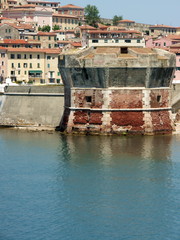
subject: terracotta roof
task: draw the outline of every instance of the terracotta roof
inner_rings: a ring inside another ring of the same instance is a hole
[[[54,49],[49,49],[48,47],[48,49],[32,48],[25,48],[21,47],[23,48],[8,48],[8,50],[7,48],[8,52],[27,52],[32,53],[30,52],[44,53],[55,54],[59,54],[61,51],[62,50],[58,48]]]
[[[98,23],[98,28],[101,29],[107,29],[109,26],[104,25],[100,23]]]
[[[29,24],[24,24],[22,23],[18,24],[6,22],[1,24],[0,25],[1,26],[5,25],[5,24],[13,27],[17,29],[33,29],[33,26]]]
[[[59,43],[68,44],[72,42],[70,41],[60,40],[56,42]]]
[[[60,4],[58,2],[44,1],[39,1],[29,0],[26,2],[35,3],[41,3],[54,4]]]
[[[180,40],[180,35],[168,35],[167,38],[175,40]]]
[[[82,30],[96,30],[96,28],[89,25],[83,25],[78,27]]]
[[[169,26],[165,25],[161,24],[163,25],[151,25],[150,28],[172,28],[176,29],[176,27]]]
[[[178,44],[174,44],[169,47],[171,48],[180,48],[180,43],[176,43]]]
[[[52,16],[55,17],[68,18],[73,18],[78,19],[78,17],[74,15],[62,14],[53,13]]]
[[[7,50],[7,48],[3,47],[0,46],[0,50]]]
[[[72,42],[71,45],[75,47],[82,47],[82,46],[81,42]]]
[[[23,5],[18,5],[14,6],[15,10],[17,8],[35,8],[37,6],[34,4],[27,4]]]
[[[88,33],[93,34],[97,34],[95,33],[100,34],[113,34],[124,33],[131,34],[132,33],[141,34],[141,32],[134,30],[109,30],[111,31],[100,30],[96,29],[98,30],[89,30]]]
[[[136,22],[132,20],[122,19],[124,20],[120,20],[117,22],[122,23],[134,23]]]
[[[39,36],[56,36],[56,33],[54,32],[42,32],[40,31],[36,34]]]
[[[13,20],[11,18],[1,17],[0,16],[0,20]]]
[[[1,40],[6,44],[24,44],[27,42],[25,40],[21,39],[3,39],[5,40]]]
[[[61,6],[60,9],[62,8],[63,9],[67,8],[80,9],[85,9],[82,7],[76,6],[72,4],[68,4],[68,5]]]
[[[22,24],[24,23],[19,24],[11,23],[3,23],[13,27],[17,29],[33,29],[32,25],[28,24]]]

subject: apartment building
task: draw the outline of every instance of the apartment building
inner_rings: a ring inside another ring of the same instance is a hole
[[[145,42],[144,38],[141,33],[141,32],[133,30],[124,30],[114,31],[96,30],[91,30],[87,31],[83,31],[82,40],[82,46],[89,46],[87,47],[96,46],[111,46],[132,47],[130,46],[139,47],[145,47]]]
[[[30,33],[34,32],[35,29],[34,28],[31,24],[25,24],[21,23],[23,24],[15,23],[5,23],[0,25],[0,38],[3,39],[18,39],[23,38],[21,37],[25,35],[24,34]]]
[[[54,27],[55,25],[59,26],[61,30],[68,30],[73,29],[78,26],[79,20],[78,22],[78,17],[73,15],[61,14],[54,13],[52,16],[52,23]]]
[[[5,79],[7,75],[7,49],[3,47],[0,47],[0,83],[4,82]]]
[[[53,48],[57,47],[56,37],[56,33],[54,32],[40,32],[42,31],[38,32],[36,36],[32,37],[36,40],[40,41],[41,45],[41,48]]]
[[[19,5],[15,6],[11,9],[7,9],[2,11],[2,16],[4,17],[16,19],[20,19],[26,23],[34,24],[32,25],[34,26],[40,26],[49,25],[52,29],[52,15],[53,11],[52,8],[48,7],[43,7],[35,5],[29,4],[25,5]]]
[[[3,47],[9,48],[7,47],[19,48],[23,47],[30,48],[41,48],[41,42],[35,40],[31,40],[15,39],[3,39],[5,40],[0,40],[0,46]]]
[[[164,25],[153,25],[149,27],[150,31],[150,35],[154,37],[161,36],[159,35],[164,36],[171,34],[176,34],[177,30],[177,28],[175,27]]]
[[[23,83],[40,84],[50,84],[54,83],[58,84],[61,83],[61,77],[58,68],[58,55],[60,54],[60,50],[58,49],[37,49],[17,48],[8,48],[7,51],[7,73],[6,77],[10,77],[12,81],[15,81],[20,83],[25,82]]]
[[[58,13],[60,14],[73,15],[79,18],[77,19],[82,22],[84,21],[84,9],[85,8],[81,7],[71,4],[67,4],[69,5],[65,5],[58,8]]]

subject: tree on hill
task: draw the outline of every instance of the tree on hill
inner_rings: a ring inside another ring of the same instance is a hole
[[[38,29],[38,31],[46,32],[50,32],[51,28],[49,25],[45,25],[42,27],[39,26]]]
[[[54,25],[53,28],[54,31],[59,30],[60,30],[60,26],[58,25]]]
[[[113,25],[116,26],[117,26],[119,21],[123,19],[123,18],[124,17],[120,16],[115,15],[112,20],[113,21]]]
[[[87,5],[85,8],[85,15],[86,23],[89,25],[96,27],[96,24],[100,21],[100,17],[98,8],[96,6],[92,5]]]

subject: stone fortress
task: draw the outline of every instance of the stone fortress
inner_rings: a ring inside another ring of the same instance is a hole
[[[113,134],[143,134],[172,133],[173,127],[171,113],[171,86],[175,65],[175,55],[169,52],[160,49],[116,47],[92,47],[87,49],[77,50],[70,51],[60,55],[59,66],[65,89],[65,110],[60,126],[61,130],[70,133]]]

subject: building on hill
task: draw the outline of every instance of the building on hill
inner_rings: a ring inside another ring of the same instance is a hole
[[[34,40],[14,39],[3,39],[5,40],[0,40],[0,45],[1,47],[10,48],[23,48],[21,47],[30,48],[41,48],[41,42],[39,41]]]
[[[0,25],[0,38],[3,39],[21,39],[22,37],[25,33],[34,32],[35,29],[34,28],[31,24],[27,24],[11,23],[5,23]]]
[[[58,35],[54,32],[43,32],[39,31],[35,37],[34,36],[35,40],[37,40],[41,42],[41,48],[56,48],[57,46],[57,42],[56,35]]]
[[[40,26],[41,27],[47,25],[49,25],[52,29],[52,15],[53,11],[52,8],[48,7],[44,7],[33,5],[28,4],[26,5],[22,5],[14,6],[14,8],[5,10],[2,11],[2,16],[4,17],[16,19],[20,19],[26,23],[32,24],[32,25],[36,27]]]
[[[31,48],[33,49],[23,48],[4,48],[0,47],[0,61],[1,65],[0,72],[0,76],[4,79],[9,78],[13,81],[19,82],[20,83],[25,82],[23,83],[40,84],[57,84],[62,83],[60,74],[58,68],[58,57],[60,53],[61,49],[39,49]],[[3,66],[5,67],[3,74],[2,72]]]
[[[52,16],[52,22],[53,26],[60,26],[58,27],[62,30],[68,30],[72,29],[71,30],[78,26],[79,20],[78,22],[78,18],[77,16],[64,14],[54,13]]]
[[[51,7],[55,13],[56,11],[57,13],[59,6],[60,8],[60,2],[56,1],[52,2],[54,1],[49,1],[39,0],[41,1],[35,0],[27,0],[27,3],[30,4],[35,4],[36,6],[47,7]]]
[[[6,77],[7,77],[7,49],[5,48],[0,46],[0,83],[3,83],[4,82]]]
[[[84,22],[84,8],[82,7],[76,6],[72,4],[67,4],[69,5],[65,5],[58,8],[58,13],[60,14],[73,15],[77,17],[79,18],[77,19],[81,22]]]
[[[75,35],[74,30],[57,30],[53,32],[56,33],[57,38],[56,36],[57,41],[60,40],[60,41],[64,40],[73,39],[75,38]]]
[[[150,35],[150,31],[149,27],[151,26],[150,24],[136,23],[136,22],[132,20],[122,19],[124,20],[120,20],[118,24],[119,27],[125,28],[131,30],[136,30],[141,32],[145,35]]]
[[[141,33],[141,32],[133,30],[127,30],[111,31],[99,30],[98,29],[94,30],[84,31],[82,37],[82,45],[83,47],[88,46],[86,47],[96,46],[94,47],[101,46],[108,46],[110,47],[115,46],[128,47],[132,46],[139,47],[145,47],[145,42],[144,38]]]
[[[165,36],[171,34],[176,34],[177,32],[177,28],[175,27],[163,25],[152,25],[148,28],[150,29],[150,35],[154,37],[163,36]]]

